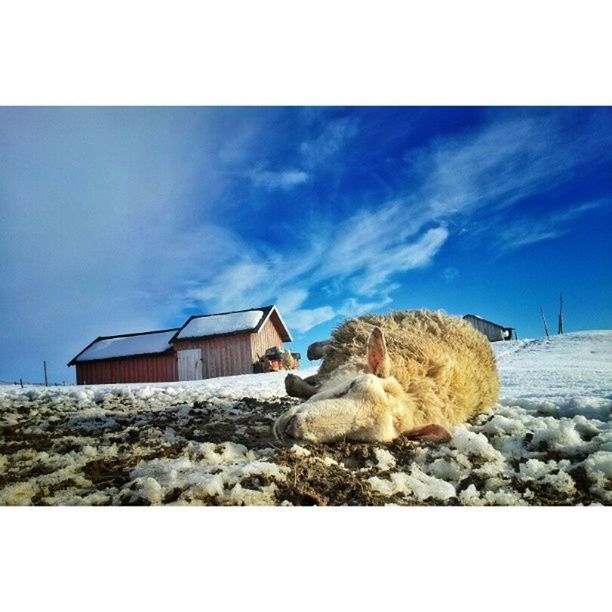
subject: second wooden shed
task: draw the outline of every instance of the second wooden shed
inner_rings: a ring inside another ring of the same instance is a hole
[[[463,318],[469,322],[474,327],[481,332],[486,335],[488,339],[492,342],[496,341],[511,340],[516,337],[515,328],[507,327],[494,323],[476,315],[466,314]]]
[[[271,347],[283,348],[283,343],[293,341],[289,331],[275,306],[268,306],[264,308],[190,317],[171,339],[177,354],[178,380],[193,380],[213,377],[253,373],[253,365]]]

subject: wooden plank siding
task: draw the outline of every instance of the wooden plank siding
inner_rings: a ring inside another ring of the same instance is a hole
[[[208,338],[175,340],[174,345],[176,351],[199,348],[202,352],[203,368],[203,377],[208,378],[253,373],[253,363],[251,352],[250,333]]]
[[[511,339],[511,331],[507,336],[505,331],[510,331],[510,329],[494,323],[472,315],[465,315],[463,318],[471,324],[476,329],[485,335],[491,342],[500,341]]]
[[[267,349],[274,347],[284,348],[283,341],[273,321],[274,313],[271,316],[260,329],[258,334],[251,334],[251,357],[252,363],[255,363],[260,357],[264,355]]]
[[[77,385],[90,384],[102,384],[148,382],[169,382],[177,379],[176,368],[176,356],[173,352],[168,354],[144,356],[81,362],[76,362],[76,373]]]

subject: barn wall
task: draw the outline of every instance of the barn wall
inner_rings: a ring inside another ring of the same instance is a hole
[[[474,327],[485,335],[491,342],[504,340],[503,329],[502,327],[477,318],[465,317],[465,320],[469,322]]]
[[[137,357],[121,359],[113,359],[76,363],[76,377],[78,385],[89,384],[131,383],[144,382],[166,382],[176,380],[176,357],[174,353],[161,355]]]
[[[267,349],[274,347],[283,348],[283,341],[274,323],[274,313],[260,329],[258,334],[251,334],[251,354],[252,362],[256,362],[264,354]]]
[[[198,348],[202,350],[203,371],[203,377],[206,378],[253,373],[253,365],[249,333],[212,338],[179,340],[174,343],[175,350],[192,349]]]

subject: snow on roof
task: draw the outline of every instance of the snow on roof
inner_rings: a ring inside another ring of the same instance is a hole
[[[97,360],[140,355],[161,353],[169,350],[176,339],[197,338],[250,331],[257,332],[269,317],[273,314],[277,317],[280,327],[279,331],[283,341],[293,341],[290,333],[275,306],[271,305],[255,309],[208,315],[193,316],[180,328],[114,336],[99,337],[68,363],[73,366],[77,362]]]
[[[173,329],[157,332],[150,332],[139,334],[133,334],[122,336],[101,338],[95,341],[73,360],[78,362],[146,354],[152,354],[161,353],[171,348],[169,342],[177,330]]]
[[[254,329],[258,324],[264,314],[264,310],[254,310],[214,315],[207,315],[191,319],[177,335],[177,339],[192,338],[216,335],[225,334]]]

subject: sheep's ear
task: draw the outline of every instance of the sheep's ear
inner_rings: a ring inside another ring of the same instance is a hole
[[[378,377],[385,378],[390,375],[390,362],[383,333],[379,327],[375,327],[370,336],[368,343],[368,347],[367,360],[370,371]]]
[[[407,438],[412,440],[443,443],[450,441],[452,435],[445,428],[437,424],[428,424],[430,425],[423,426],[404,432],[402,435]]]

